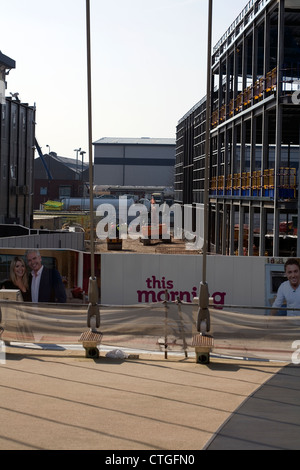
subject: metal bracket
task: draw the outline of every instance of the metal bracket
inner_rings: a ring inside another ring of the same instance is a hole
[[[95,317],[96,321],[96,328],[99,328],[100,326],[100,309],[98,305],[94,305],[90,303],[88,307],[87,322],[87,326],[90,328],[92,328],[91,323],[91,319]]]
[[[201,333],[207,333],[211,330],[210,320],[209,303],[209,299],[208,284],[204,283],[201,283],[200,286],[199,307],[197,317],[197,331]]]
[[[99,328],[100,326],[100,309],[98,303],[98,290],[97,279],[95,278],[90,278],[89,281],[89,291],[88,295],[89,303],[87,315],[87,326],[90,328],[95,328],[93,327]],[[96,325],[91,325],[91,320],[94,316],[96,320]]]

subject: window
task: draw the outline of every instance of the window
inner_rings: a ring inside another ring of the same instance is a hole
[[[59,198],[67,198],[71,197],[71,186],[60,186],[59,189]]]
[[[44,196],[47,195],[47,187],[41,187],[40,190],[40,195]]]

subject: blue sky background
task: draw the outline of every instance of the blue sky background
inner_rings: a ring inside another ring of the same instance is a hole
[[[105,137],[162,137],[175,138],[177,121],[206,94],[206,64],[208,0],[91,0],[93,125],[93,141]],[[36,136],[45,154],[50,149],[65,157],[75,157],[74,148],[88,149],[86,66],[86,0],[11,0],[6,2],[0,30],[0,51],[16,61],[16,69],[11,71],[7,79],[8,85],[6,94],[19,92],[21,100],[32,105],[36,102],[37,114]],[[213,45],[219,40],[247,3],[239,0],[214,0],[213,15]]]

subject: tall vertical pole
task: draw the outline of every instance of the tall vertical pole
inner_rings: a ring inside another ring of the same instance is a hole
[[[208,241],[209,199],[209,170],[210,148],[210,128],[211,94],[211,64],[212,42],[212,8],[213,0],[209,0],[208,25],[208,36],[207,59],[207,82],[206,105],[206,120],[205,155],[205,173],[204,196],[204,234],[203,257],[203,268],[202,277],[203,283],[206,283],[207,269],[207,261]]]
[[[95,276],[94,241],[94,212],[93,189],[93,172],[92,139],[92,108],[91,63],[91,42],[90,7],[90,0],[86,0],[86,21],[87,43],[87,77],[88,99],[88,137],[89,167],[90,206],[90,242],[91,264],[91,276],[89,280],[89,292],[88,294],[89,302],[87,324],[94,329],[91,324],[91,319],[96,316],[96,327],[100,327],[100,314],[98,304],[98,297],[99,299],[97,280]]]
[[[91,265],[91,277],[94,278],[95,276],[94,249],[94,219],[93,212],[94,214],[93,199],[93,168],[92,145],[92,103],[91,80],[91,39],[90,16],[90,0],[86,0],[86,21],[87,43],[87,77],[88,99],[88,138],[89,160],[89,175],[90,197],[90,237]]]
[[[208,242],[209,202],[209,171],[210,149],[211,102],[211,65],[212,43],[212,14],[213,0],[208,0],[208,33],[207,56],[207,82],[206,105],[206,130],[205,153],[205,172],[204,195],[204,237],[202,267],[202,281],[200,285],[199,304],[197,319],[197,331],[203,334],[205,334],[210,331],[209,295],[207,280],[207,264]]]
[[[282,90],[284,51],[285,12],[285,0],[279,0],[278,5],[278,31],[277,54],[277,75],[276,98],[276,106],[275,143],[275,157],[274,180],[274,200],[273,233],[273,257],[279,256],[279,234],[280,212],[278,205],[278,176],[281,163],[282,145],[282,131],[283,113],[281,101],[282,94]]]
[[[298,213],[297,222],[297,257],[300,257],[300,196],[300,182],[298,182],[298,196],[297,215]],[[300,162],[300,147],[299,145],[298,156]],[[300,123],[299,125],[299,143],[300,141]]]

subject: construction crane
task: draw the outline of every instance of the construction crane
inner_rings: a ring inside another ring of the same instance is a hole
[[[35,145],[39,155],[41,159],[48,177],[49,182],[50,181],[53,180],[52,174],[51,173],[48,167],[45,159],[40,146],[39,145],[36,139],[35,140]]]

